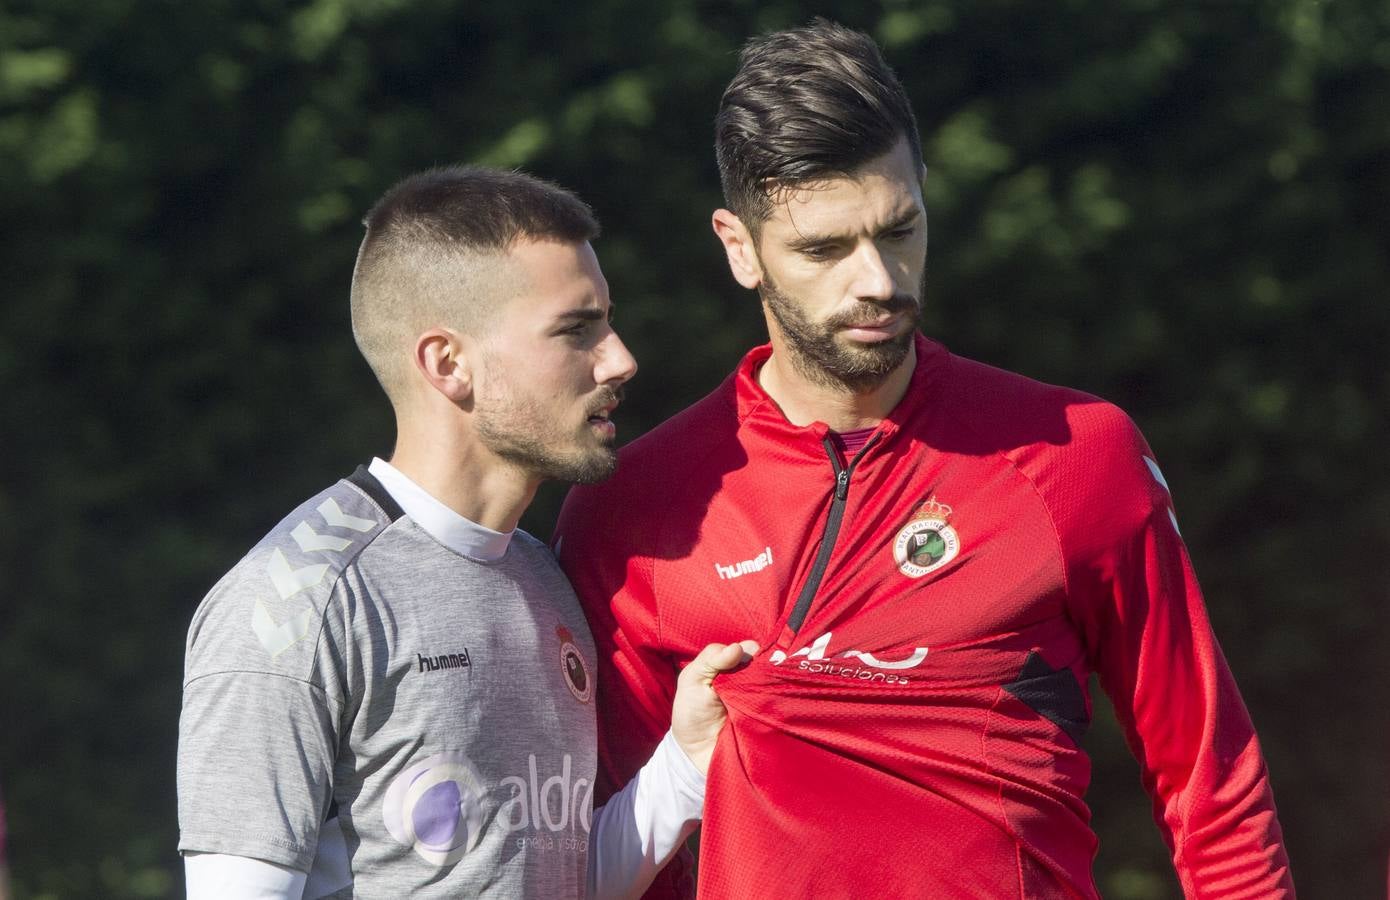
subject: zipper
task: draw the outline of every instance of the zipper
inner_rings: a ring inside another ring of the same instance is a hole
[[[793,633],[799,630],[809,610],[823,577],[837,540],[847,502],[850,481],[855,468],[866,452],[879,440],[881,433],[875,432],[846,467],[842,466],[838,451],[829,435],[824,436],[823,441],[835,478],[835,488],[825,527],[812,569],[787,621],[787,625]]]

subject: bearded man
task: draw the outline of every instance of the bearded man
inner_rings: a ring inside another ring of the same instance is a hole
[[[715,392],[624,449],[615,480],[570,491],[555,544],[593,625],[599,653],[601,770],[610,788],[626,781],[664,733],[680,667],[707,643],[752,634],[764,648],[748,667],[718,679],[730,720],[711,765],[698,880],[700,896],[1094,898],[1095,839],[1083,798],[1091,770],[1080,741],[1091,715],[1085,684],[1094,671],[1113,702],[1142,771],[1181,883],[1190,897],[1291,897],[1288,865],[1259,742],[1213,634],[1154,454],[1124,412],[1096,398],[959,358],[917,331],[928,237],[920,138],[907,96],[869,37],[821,20],[750,41],[718,110],[716,148],[727,206],[712,217],[735,280],[759,293],[771,342],[753,349]],[[681,896],[690,879],[673,864],[653,895]]]
[[[189,632],[178,755],[180,842],[191,900],[285,900],[289,898],[576,898],[638,895],[699,820],[706,767],[725,714],[709,685],[714,673],[737,664],[753,644],[710,647],[682,676],[668,736],[639,775],[595,811],[595,650],[578,602],[548,548],[516,526],[544,478],[596,482],[615,468],[613,413],[637,365],[610,323],[613,307],[591,243],[599,228],[588,207],[565,190],[521,173],[457,167],[413,175],[390,190],[369,213],[350,292],[353,336],[396,411],[396,448],[299,505],[214,587],[198,608]]]

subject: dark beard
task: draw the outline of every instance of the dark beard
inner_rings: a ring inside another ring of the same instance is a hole
[[[786,340],[793,368],[803,377],[815,384],[835,388],[846,388],[857,393],[867,392],[881,385],[906,357],[914,339],[915,329],[910,329],[892,339],[871,344],[846,345],[836,341],[836,333],[842,328],[879,316],[885,311],[892,313],[906,312],[918,320],[921,310],[920,300],[910,295],[898,293],[884,302],[862,302],[858,308],[834,315],[820,324],[809,321],[793,299],[779,291],[770,278],[766,278],[758,290]]]

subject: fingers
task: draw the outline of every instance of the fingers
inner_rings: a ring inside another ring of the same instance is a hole
[[[718,673],[731,670],[750,661],[759,649],[759,645],[751,640],[744,640],[736,643],[726,644],[713,643],[706,646],[695,658],[686,670],[695,672],[694,677],[708,685]]]
[[[702,774],[707,771],[715,744],[726,719],[725,707],[713,683],[716,676],[744,665],[759,651],[759,645],[751,639],[728,644],[713,643],[706,646],[679,675],[676,695],[673,702],[671,731],[677,743]]]
[[[719,672],[727,671],[742,661],[743,655],[742,647],[737,643],[720,646],[716,645],[711,645],[705,649],[711,652],[705,663],[705,669],[711,677]]]
[[[744,656],[744,661],[751,661],[752,657],[759,651],[760,645],[754,641],[745,639],[737,643],[742,649]]]

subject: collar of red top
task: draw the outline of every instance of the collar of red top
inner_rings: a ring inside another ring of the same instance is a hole
[[[771,344],[765,344],[749,350],[734,373],[734,385],[738,416],[742,427],[753,427],[787,442],[808,442],[821,446],[830,429],[824,422],[816,421],[806,426],[795,426],[787,420],[779,407],[757,380],[757,372],[772,354]],[[949,357],[949,352],[940,344],[917,333],[914,339],[916,366],[904,396],[877,428],[885,441],[923,409],[931,396],[930,384]]]

